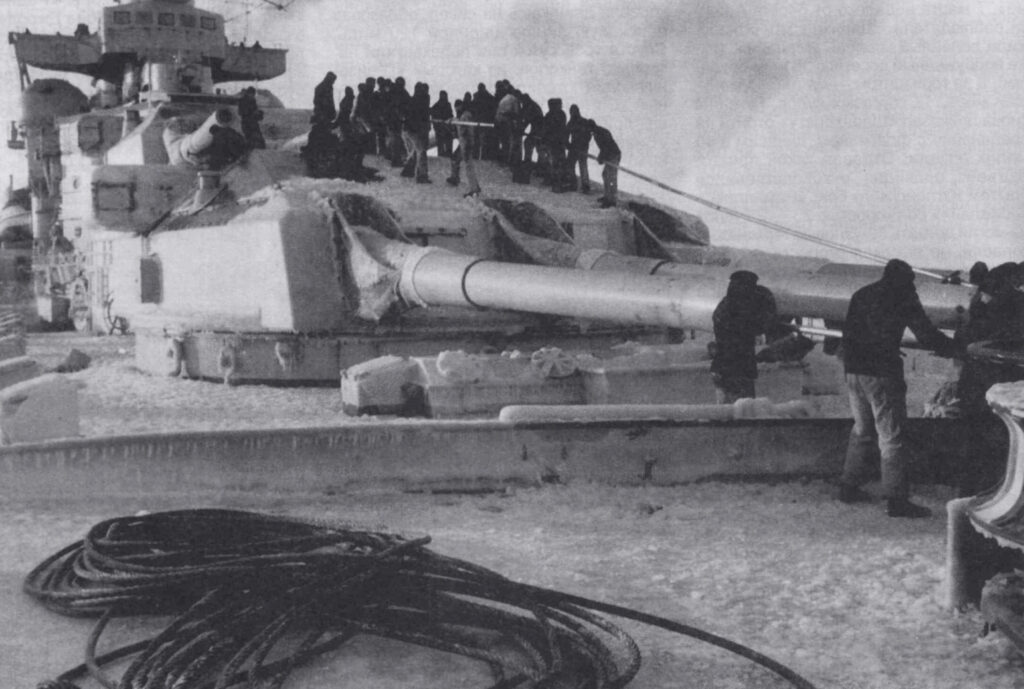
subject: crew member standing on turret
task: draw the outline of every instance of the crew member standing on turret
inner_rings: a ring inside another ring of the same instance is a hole
[[[909,500],[906,453],[903,443],[903,427],[906,417],[906,388],[900,347],[904,331],[909,327],[921,344],[945,356],[953,355],[955,344],[929,321],[914,286],[915,275],[910,265],[897,258],[886,263],[881,279],[856,291],[850,301],[843,329],[841,352],[854,422],[850,436],[840,485],[839,500],[845,503],[870,501],[871,496],[860,488],[868,480],[870,461],[876,450],[880,450],[883,492],[887,500],[887,512],[890,517],[928,517],[931,511]]]
[[[445,181],[452,186],[458,186],[460,182],[460,163],[464,163],[469,190],[464,196],[469,197],[476,197],[481,190],[475,171],[472,153],[476,127],[470,126],[459,126],[458,122],[471,123],[475,121],[474,104],[470,101],[457,100],[454,105],[458,115],[455,128],[458,136],[458,142],[451,157],[451,174]]]
[[[598,146],[599,152],[597,162],[604,165],[602,176],[604,187],[604,194],[597,204],[604,208],[615,206],[617,202],[617,180],[618,166],[621,160],[621,152],[608,129],[599,126],[592,120],[588,120],[595,144]]]
[[[543,128],[543,122],[544,114],[539,104],[534,101],[528,93],[522,93],[518,134],[524,138],[523,147],[524,147],[523,162],[528,169],[532,167],[534,151],[540,146],[540,134]],[[527,126],[530,130],[530,134],[526,135]]]
[[[263,112],[258,107],[256,99],[256,89],[251,86],[244,89],[241,93],[237,107],[240,120],[242,133],[249,147],[263,149],[267,147],[259,123],[263,117]]]
[[[429,88],[427,84],[422,82],[417,82],[414,87],[414,92],[408,104],[403,121],[402,134],[408,150],[408,155],[401,174],[405,177],[415,177],[416,183],[429,183],[427,156],[427,150],[430,128],[430,105]]]
[[[312,124],[325,124],[329,127],[334,125],[337,114],[333,92],[333,88],[336,78],[335,72],[329,71],[320,83],[316,86],[314,92],[313,113],[311,120]]]
[[[771,342],[788,335],[790,331],[778,318],[774,296],[768,289],[757,284],[759,277],[754,273],[745,269],[732,273],[725,297],[721,300],[713,313],[714,346],[711,367],[712,378],[716,391],[716,399],[719,404],[731,404],[740,398],[755,398],[755,381],[757,377],[757,362],[755,348],[758,336],[765,335]]]
[[[352,140],[352,131],[351,118],[355,100],[355,94],[352,86],[344,86],[344,94],[338,105],[338,113],[334,125],[339,131],[343,140]]]
[[[548,111],[544,116],[542,141],[544,156],[546,161],[541,173],[547,175],[547,183],[551,185],[553,190],[557,192],[564,191],[567,173],[566,149],[568,144],[567,117],[562,107],[562,100],[558,98],[549,98],[548,103]]]
[[[437,153],[439,157],[451,157],[454,137],[453,130],[446,122],[454,117],[454,113],[446,91],[442,90],[439,94],[438,100],[431,108],[430,113],[435,133]]]
[[[573,175],[578,168],[579,174],[578,183],[578,190],[582,193],[586,194],[590,192],[590,184],[588,164],[588,152],[592,136],[588,121],[581,117],[578,105],[572,104],[569,111],[570,117],[568,122],[569,140],[569,168]]]

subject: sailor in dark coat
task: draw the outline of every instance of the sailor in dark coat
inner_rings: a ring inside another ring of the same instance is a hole
[[[741,270],[731,274],[726,295],[713,312],[714,350],[711,366],[712,377],[716,390],[716,397],[719,404],[732,403],[738,399],[755,397],[755,381],[757,377],[756,340],[762,334],[772,341],[787,335],[790,331],[778,318],[774,297],[768,289],[757,284],[758,276],[751,271]]]
[[[336,78],[335,72],[328,71],[320,83],[315,87],[313,103],[313,113],[311,121],[315,124],[325,124],[332,126],[337,116],[337,114],[333,92],[333,88]]]
[[[430,115],[435,133],[437,151],[438,157],[451,157],[454,137],[454,131],[446,122],[454,117],[454,112],[446,91],[441,90],[437,102],[430,108]]]
[[[931,513],[927,508],[910,502],[906,452],[903,442],[903,429],[906,418],[906,393],[901,348],[904,331],[909,327],[922,345],[948,357],[955,352],[954,342],[931,323],[923,308],[914,285],[914,272],[910,265],[898,258],[887,262],[881,279],[856,291],[851,298],[843,328],[841,351],[854,424],[849,440],[838,498],[846,503],[868,501],[871,497],[860,488],[869,479],[872,456],[879,450],[881,455],[882,491],[887,500],[887,513],[893,517],[926,517]]]
[[[429,183],[427,153],[430,128],[430,111],[431,107],[428,84],[421,82],[417,82],[414,87],[414,92],[407,104],[404,114],[402,125],[402,136],[408,151],[408,155],[401,174],[406,177],[415,177],[417,183]]]
[[[263,117],[263,112],[258,106],[256,99],[256,88],[249,86],[241,92],[237,107],[243,135],[250,148],[267,148],[259,123]]]

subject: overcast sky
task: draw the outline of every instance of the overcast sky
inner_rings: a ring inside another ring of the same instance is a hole
[[[714,202],[809,233],[923,266],[965,267],[975,260],[1024,260],[1021,133],[1024,108],[1024,4],[1013,0],[830,0],[826,4],[777,1],[466,0],[391,2],[372,0],[297,0],[283,13],[253,0],[197,0],[197,5],[230,16],[229,38],[288,48],[289,74],[264,84],[292,107],[310,107],[312,88],[328,69],[339,74],[338,87],[382,74],[430,83],[432,95],[444,88],[454,97],[506,77],[541,103],[556,95],[609,128],[623,148],[622,165]],[[747,224],[625,177],[620,185],[704,217],[714,242],[852,260],[848,257]],[[71,33],[80,20],[95,28],[98,8],[109,3],[92,0],[4,0],[0,13],[5,29]],[[16,118],[17,75],[10,57],[2,63],[4,120]]]

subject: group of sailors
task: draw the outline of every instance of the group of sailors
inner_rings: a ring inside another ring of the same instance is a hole
[[[853,421],[837,498],[844,503],[872,502],[874,497],[862,488],[872,477],[874,464],[880,454],[881,490],[889,517],[928,517],[929,509],[910,500],[907,453],[903,430],[907,415],[905,382],[901,348],[904,331],[909,328],[922,346],[954,361],[958,379],[952,384],[956,415],[969,420],[958,482],[961,493],[970,496],[996,484],[1003,474],[1005,430],[984,399],[987,390],[994,384],[1019,380],[1022,374],[1016,365],[971,355],[969,346],[982,342],[1024,342],[1024,263],[1007,262],[990,269],[979,261],[970,271],[969,280],[974,289],[965,321],[950,338],[931,323],[916,292],[914,270],[905,262],[896,258],[887,263],[880,279],[853,293],[844,321],[837,353],[842,361]],[[733,273],[725,296],[713,314],[714,341],[711,369],[719,403],[730,403],[744,397],[754,397],[759,356],[795,336],[792,326],[779,320],[773,296],[751,271],[741,270]],[[755,341],[762,335],[775,344],[755,354]]]
[[[588,164],[591,141],[598,147],[597,163],[603,164],[603,194],[597,201],[602,208],[617,204],[617,172],[622,153],[609,130],[582,116],[579,107],[573,104],[566,115],[561,98],[548,98],[546,114],[537,102],[506,80],[498,81],[492,94],[483,83],[452,103],[446,91],[440,91],[433,104],[427,83],[417,82],[409,94],[404,78],[369,77],[354,88],[347,85],[337,106],[334,97],[335,73],[330,71],[314,89],[312,127],[305,153],[314,175],[327,171],[318,169],[318,160],[339,168],[336,175],[365,182],[374,173],[363,166],[364,155],[376,154],[420,184],[430,183],[427,154],[432,130],[438,157],[450,158],[450,173],[445,182],[456,187],[461,184],[461,172],[465,170],[469,197],[481,193],[473,160],[490,160],[507,167],[515,182],[528,183],[534,173],[555,192],[578,191],[587,195],[591,190]]]

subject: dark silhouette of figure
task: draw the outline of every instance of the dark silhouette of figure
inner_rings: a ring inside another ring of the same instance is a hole
[[[593,120],[588,120],[593,137],[594,142],[598,147],[598,155],[597,162],[604,165],[602,176],[604,188],[603,196],[598,200],[598,204],[605,208],[617,205],[617,186],[618,166],[621,160],[621,152],[609,130],[596,124]]]
[[[237,107],[239,115],[242,133],[249,147],[263,149],[267,147],[261,131],[260,122],[263,118],[263,112],[258,106],[256,99],[256,89],[250,86],[242,90]]]
[[[550,98],[548,102],[548,110],[543,119],[541,138],[540,173],[547,183],[551,185],[554,191],[564,191],[566,186],[566,179],[568,171],[566,153],[568,142],[567,117],[560,98]]]
[[[460,182],[460,167],[464,165],[469,189],[465,196],[472,197],[478,196],[481,190],[475,171],[475,166],[472,154],[474,144],[473,140],[477,134],[477,127],[469,126],[459,126],[458,123],[474,123],[477,117],[473,111],[474,103],[470,100],[456,100],[455,109],[458,114],[455,124],[458,139],[458,143],[451,157],[451,172],[446,181],[450,186],[458,186]]]
[[[578,172],[578,190],[585,194],[590,192],[590,182],[588,164],[588,154],[592,135],[588,121],[581,117],[578,105],[572,104],[569,111],[570,117],[567,125],[569,136],[569,166],[570,174],[574,176]],[[576,187],[576,181],[573,179],[573,186]]]
[[[523,162],[528,167],[532,166],[535,151],[538,151],[538,164],[539,158],[540,137],[543,127],[544,114],[540,105],[530,97],[529,93],[523,93],[521,100],[520,126],[521,132],[524,137],[524,147]],[[529,127],[529,133],[525,132]]]
[[[355,94],[352,86],[345,86],[344,94],[338,105],[338,113],[334,125],[340,131],[342,138],[351,140],[352,136],[352,126],[351,121],[353,108],[355,103]]]
[[[958,361],[959,374],[955,384],[955,415],[967,420],[967,429],[961,454],[957,486],[961,496],[974,495],[998,483],[1005,471],[1005,460],[1008,453],[1007,436],[1003,422],[995,415],[985,398],[986,392],[995,384],[1021,380],[1024,375],[1016,364],[973,355],[967,348],[971,345],[988,341],[998,348],[999,342],[1024,340],[1024,294],[1020,290],[1024,275],[1017,263],[1003,263],[990,270],[981,261],[972,267],[970,280],[977,288],[970,301],[967,321],[956,333],[958,348],[964,354]]]
[[[497,105],[494,95],[488,91],[485,84],[481,82],[472,97],[472,109],[478,123],[487,124],[493,124]],[[475,157],[480,158],[493,159],[495,156],[493,143],[495,139],[492,127],[481,127],[474,138]]]
[[[433,121],[438,157],[451,157],[454,137],[454,132],[451,126],[443,123],[454,118],[454,112],[446,91],[441,90],[437,102],[431,107],[430,116]]]
[[[786,336],[790,331],[778,318],[774,296],[768,289],[757,284],[759,277],[751,271],[742,270],[732,273],[725,296],[719,303],[713,313],[714,346],[711,367],[712,380],[716,389],[716,398],[719,404],[731,403],[741,398],[755,398],[755,381],[757,377],[757,361],[755,349],[758,336],[765,335],[770,341]]]
[[[922,306],[914,284],[915,276],[910,264],[893,258],[885,266],[882,278],[856,291],[851,298],[843,328],[841,351],[854,424],[849,440],[840,486],[839,500],[848,503],[870,500],[870,496],[860,487],[869,480],[871,460],[880,451],[883,495],[887,498],[887,514],[891,517],[928,517],[931,511],[910,501],[906,451],[903,442],[903,429],[906,418],[906,391],[901,350],[902,335],[908,326],[921,344],[943,356],[953,356],[957,345],[930,322]]]
[[[372,102],[373,96],[366,82],[357,84],[355,99],[352,106],[350,121],[352,140],[359,147],[361,157],[371,151],[373,146],[373,106]]]
[[[333,93],[333,86],[336,80],[336,75],[332,71],[328,71],[320,83],[315,87],[313,103],[313,114],[311,120],[312,124],[323,123],[329,126],[333,125],[337,115]]]
[[[391,88],[385,97],[384,118],[387,130],[388,154],[392,167],[403,167],[408,153],[402,135],[402,126],[411,98],[405,86],[405,80],[401,75],[395,78]]]
[[[427,84],[422,82],[417,82],[414,87],[414,91],[408,103],[402,125],[402,134],[408,154],[401,175],[407,177],[415,177],[416,183],[429,183],[427,156],[427,150],[430,128],[430,106],[429,88]]]

